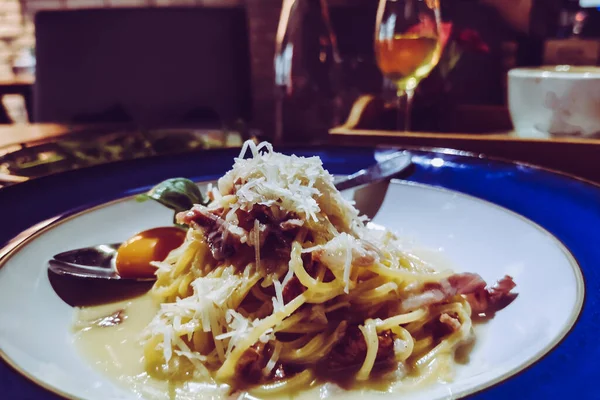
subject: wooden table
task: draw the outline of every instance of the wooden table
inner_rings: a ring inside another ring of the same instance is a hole
[[[71,132],[68,126],[59,124],[32,124],[30,125],[0,125],[0,149],[7,147],[16,146],[23,144],[48,140],[68,134]]]
[[[32,124],[30,125],[0,125],[0,155],[18,150],[26,145],[46,142],[66,135],[73,134],[73,128],[67,125],[57,124]],[[23,177],[17,177],[0,173],[0,189],[2,186],[2,182],[22,182],[28,179]]]
[[[29,118],[32,118],[33,114],[33,86],[36,78],[32,75],[26,74],[20,74],[10,78],[0,79],[0,98],[5,95],[10,94],[18,94],[23,96]]]
[[[35,77],[31,75],[27,74],[21,74],[15,76],[11,78],[4,78],[0,79],[0,94],[14,93],[18,93],[23,90],[30,89],[33,85],[35,81]]]
[[[128,128],[128,125],[118,124],[86,125],[71,125],[63,124],[45,123],[43,124],[28,124],[0,125],[0,153],[7,150],[11,151],[25,145],[38,144],[51,141],[60,137],[64,137],[70,135],[74,136],[88,134],[103,131],[109,132],[111,130]]]
[[[47,124],[31,124],[29,125],[0,125],[0,156],[28,147],[46,143],[51,143],[61,138],[67,138],[81,142],[87,142],[112,140],[118,137],[124,138],[130,135],[137,135],[139,139],[143,137],[140,133],[140,128],[127,124],[101,124],[77,125]],[[211,146],[234,147],[241,147],[243,135],[235,131],[224,131],[220,129],[202,129],[189,127],[176,127],[164,128],[168,133],[175,133],[179,132],[206,135],[207,143]],[[0,189],[2,186],[2,182],[9,183],[23,182],[29,178],[5,174],[0,171]],[[158,148],[152,148],[152,152],[158,154],[167,151],[157,143]],[[148,140],[147,144],[153,146],[151,138],[145,137],[141,140]],[[161,129],[157,128],[155,132],[161,134]]]
[[[387,145],[435,148],[445,148],[461,150],[494,158],[505,159],[538,166],[572,175],[600,184],[600,139],[568,138],[540,139],[529,139],[519,138],[511,134],[450,134],[428,133],[411,133],[387,131],[359,130],[337,128],[330,131],[330,141],[335,144],[342,144],[358,146],[365,145]]]

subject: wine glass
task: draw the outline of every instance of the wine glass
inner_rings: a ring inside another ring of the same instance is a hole
[[[413,95],[416,88],[420,81],[427,76],[439,61],[441,53],[440,31],[441,26],[440,5],[439,0],[379,0],[377,15],[374,47],[378,66],[385,78],[395,85],[398,103],[398,125],[396,129],[410,131],[410,118]],[[404,125],[400,124],[404,113]]]

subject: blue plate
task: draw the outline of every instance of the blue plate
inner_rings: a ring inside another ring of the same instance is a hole
[[[546,356],[529,368],[507,380],[472,397],[479,399],[543,399],[568,398],[574,394],[583,399],[600,399],[599,371],[600,349],[597,338],[600,331],[600,247],[600,186],[560,174],[524,165],[492,160],[452,151],[415,151],[415,165],[407,180],[446,188],[469,194],[502,206],[524,216],[542,226],[562,241],[578,261],[585,278],[587,298],[577,324],[562,342]],[[156,157],[110,164],[72,171],[27,182],[0,190],[0,243],[7,243],[32,226],[55,217],[68,215],[93,205],[143,191],[162,180],[177,176],[184,176],[198,181],[218,178],[230,168],[237,151],[225,150]],[[373,163],[382,149],[325,147],[317,149],[305,148],[287,149],[286,153],[320,156],[328,170],[335,174],[348,174]],[[53,399],[57,397],[27,380],[4,363],[0,362],[0,399]]]

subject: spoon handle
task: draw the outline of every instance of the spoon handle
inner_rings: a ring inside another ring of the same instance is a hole
[[[407,152],[399,152],[392,155],[387,159],[377,163],[367,168],[361,170],[340,180],[335,182],[335,187],[340,191],[357,187],[387,179],[403,171],[411,165],[412,155]]]

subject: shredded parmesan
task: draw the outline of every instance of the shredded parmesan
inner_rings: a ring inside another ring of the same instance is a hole
[[[408,346],[407,342],[401,339],[397,338],[393,340],[393,345],[394,353],[397,354],[401,354],[405,352],[408,347]]]
[[[226,312],[226,318],[228,325],[229,331],[225,333],[215,336],[217,342],[225,340],[229,340],[228,346],[226,352],[227,355],[229,355],[238,341],[242,340],[250,330],[260,324],[261,320],[258,319],[251,321],[239,313],[231,309]],[[262,343],[267,343],[275,339],[274,330],[271,328],[263,332],[259,339]]]
[[[195,292],[190,296],[183,299],[178,299],[173,303],[162,303],[158,313],[149,325],[146,332],[147,336],[162,335],[162,349],[164,358],[166,362],[170,361],[174,350],[181,351],[183,356],[190,350],[182,347],[183,341],[179,338],[194,332],[200,323],[203,332],[221,333],[226,322],[219,317],[231,311],[227,304],[232,292],[244,282],[242,277],[231,274],[226,277],[214,278],[201,277],[190,283]],[[182,317],[192,319],[185,324],[181,323]],[[219,357],[224,356],[223,350]],[[217,351],[221,352],[217,344]]]
[[[288,271],[285,276],[282,282],[282,287],[285,287],[290,280],[291,280],[294,275],[294,273],[293,268],[288,268]]]
[[[352,238],[348,235],[346,236],[347,246],[345,252],[344,272],[343,276],[344,284],[345,282],[344,291],[345,293],[349,293],[349,288],[350,278],[352,267]]]
[[[301,253],[311,253],[316,254],[320,261],[328,267],[335,275],[340,277],[344,283],[344,292],[348,294],[351,287],[351,277],[353,264],[355,259],[373,257],[373,261],[378,256],[376,253],[370,254],[365,248],[365,243],[361,241],[349,234],[345,233],[341,233],[324,245],[315,246],[303,249]]]
[[[275,290],[275,297],[272,299],[273,303],[273,307],[275,312],[282,310],[284,306],[283,293],[283,287],[279,280],[274,279],[273,281],[273,285]]]
[[[256,219],[254,222],[254,239],[255,259],[256,267],[259,271],[260,269],[260,222]]]
[[[279,342],[275,342],[273,352],[271,357],[262,371],[264,376],[269,376],[273,370],[279,358],[282,348],[282,344]]]
[[[243,146],[239,155],[230,171],[219,180],[218,186],[221,197],[233,194],[237,197],[237,203],[242,210],[249,210],[255,205],[271,206],[276,203],[281,210],[296,214],[301,218],[318,222],[318,214],[322,211],[321,206],[334,210],[341,215],[349,216],[348,225],[350,227],[352,218],[358,218],[358,213],[353,206],[340,195],[333,185],[333,178],[323,167],[319,157],[299,157],[294,155],[290,156],[274,152],[271,144],[264,142],[257,145],[251,141],[246,141]]]

